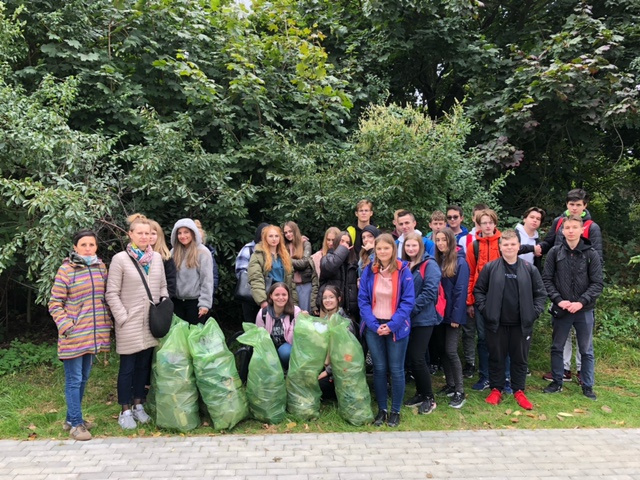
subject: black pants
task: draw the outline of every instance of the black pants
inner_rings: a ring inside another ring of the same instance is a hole
[[[126,354],[120,355],[120,367],[117,381],[118,403],[121,405],[131,404],[133,399],[140,399],[144,400],[146,397],[145,385],[148,380],[154,348],[152,347],[136,353],[127,355]]]
[[[462,366],[460,358],[458,354],[458,345],[462,326],[454,328],[449,324],[444,322],[434,328],[432,343],[434,338],[439,351],[439,356],[442,360],[447,386],[451,387],[455,387],[456,392],[464,393]]]
[[[415,379],[417,394],[432,397],[433,393],[430,373],[425,358],[425,356],[434,327],[412,327],[407,348],[407,358],[411,367],[411,371]]]
[[[505,360],[509,355],[511,364],[511,385],[514,392],[525,389],[526,376],[528,363],[528,355],[531,342],[531,337],[525,338],[523,334],[521,325],[509,326],[500,325],[497,331],[493,332],[488,329],[486,331],[486,341],[489,353],[489,376],[490,388],[496,388],[501,391],[504,389],[506,374],[506,369]]]
[[[245,302],[241,302],[242,311],[243,315],[243,321],[247,323],[255,323],[257,315],[260,310],[260,307],[254,303]]]
[[[198,299],[188,299],[184,300],[173,298],[172,300],[174,304],[174,314],[186,321],[191,325],[195,325],[199,323],[204,323],[206,317],[199,318],[198,314],[199,312],[198,303]]]

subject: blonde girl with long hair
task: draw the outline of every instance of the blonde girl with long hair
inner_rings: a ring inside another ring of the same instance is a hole
[[[174,303],[174,313],[191,324],[204,323],[213,301],[213,269],[211,252],[202,244],[202,238],[199,230],[193,219],[183,218],[174,225],[171,236],[172,247],[172,257],[176,266],[176,296],[172,299]]]
[[[167,245],[164,232],[158,222],[149,219],[149,223],[151,227],[150,244],[154,250],[160,254],[162,258],[164,266],[168,293],[170,297],[175,297],[176,289],[176,268],[170,250]]]
[[[250,259],[248,269],[248,275],[253,298],[256,304],[263,308],[267,307],[268,301],[267,292],[271,284],[283,281],[289,288],[294,305],[298,304],[297,293],[293,281],[293,267],[291,257],[285,243],[281,229],[275,225],[268,225],[262,230],[261,239]]]
[[[305,311],[311,311],[311,306],[315,304],[318,291],[318,277],[316,273],[311,259],[312,247],[307,237],[303,236],[297,224],[292,221],[287,221],[283,227],[283,231],[285,243],[292,259],[292,263],[294,271],[293,279],[297,292],[300,308]]]

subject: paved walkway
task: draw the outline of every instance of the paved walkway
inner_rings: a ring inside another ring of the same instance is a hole
[[[397,432],[330,434],[306,434],[198,437],[116,438],[96,439],[86,442],[60,441],[0,441],[0,480],[117,479],[148,478],[156,480],[171,479],[312,480],[411,479],[557,479],[640,479],[640,429],[601,429],[597,430],[517,430],[426,432]]]

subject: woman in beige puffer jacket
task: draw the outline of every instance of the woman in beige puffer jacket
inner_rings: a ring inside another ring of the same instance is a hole
[[[129,235],[131,242],[127,245],[126,250],[115,255],[112,260],[107,283],[106,299],[115,321],[116,350],[120,357],[120,367],[118,377],[118,401],[122,408],[119,418],[119,424],[125,429],[136,429],[136,422],[145,423],[150,419],[142,405],[146,397],[145,389],[149,376],[154,348],[158,343],[151,333],[149,326],[149,315],[150,301],[140,275],[142,271],[155,303],[159,303],[161,297],[168,297],[166,280],[162,258],[150,245],[150,223],[146,217],[137,214],[129,217],[130,226]],[[133,412],[130,406],[133,398]]]

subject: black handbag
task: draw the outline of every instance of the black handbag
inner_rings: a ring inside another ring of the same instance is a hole
[[[240,272],[234,293],[234,298],[239,301],[249,303],[254,303],[254,301],[251,292],[251,287],[249,282],[248,273],[246,270]]]
[[[168,333],[171,326],[174,309],[174,305],[171,299],[167,297],[161,297],[159,303],[155,304],[146,280],[138,262],[129,256],[135,265],[141,278],[149,298],[150,303],[149,316],[149,325],[151,333],[155,338],[162,338]]]
[[[549,312],[553,318],[558,319],[560,319],[564,317],[569,313],[567,310],[560,308],[557,304],[553,303],[552,303],[549,308]]]

